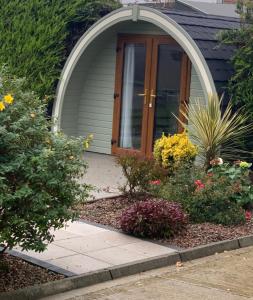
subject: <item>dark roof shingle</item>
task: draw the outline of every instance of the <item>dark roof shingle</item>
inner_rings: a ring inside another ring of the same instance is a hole
[[[239,18],[213,16],[209,15],[208,16],[195,12],[187,12],[159,9],[163,13],[181,25],[197,44],[208,64],[210,71],[217,86],[221,86],[221,81],[225,85],[233,73],[233,69],[230,63],[230,60],[234,53],[235,47],[221,44],[218,40],[218,34],[221,30],[234,29],[238,29],[240,26]]]

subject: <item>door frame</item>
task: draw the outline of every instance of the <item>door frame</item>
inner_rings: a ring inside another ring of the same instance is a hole
[[[157,79],[158,63],[158,53],[159,45],[168,44],[172,44],[177,45],[181,48],[179,44],[175,40],[168,36],[154,36],[153,38],[152,57],[152,61],[150,89],[150,102],[152,107],[149,110],[148,121],[149,127],[148,125],[147,147],[146,156],[151,158],[153,156],[152,152],[153,146],[154,122],[156,102]],[[179,106],[179,110],[178,133],[183,132],[183,127],[180,121],[185,121],[186,121],[181,111],[185,111],[186,103],[188,103],[190,94],[191,67],[191,63],[186,53],[183,51],[181,63],[180,78],[180,85]]]
[[[159,44],[175,44],[180,46],[174,39],[169,36],[163,35],[119,34],[118,36],[116,52],[117,52],[116,60],[115,81],[113,118],[112,137],[111,143],[112,147],[111,153],[114,155],[120,155],[131,154],[142,157],[152,157],[154,121],[155,107],[155,99],[152,95],[152,91],[156,95],[157,66],[158,68],[158,48]],[[118,141],[120,133],[122,86],[124,62],[124,45],[128,42],[138,42],[147,44],[146,55],[146,62],[145,75],[144,92],[147,96],[143,98],[143,112],[142,127],[141,148],[140,150],[130,149],[126,149],[118,147]],[[181,111],[185,111],[185,104],[188,102],[190,94],[191,70],[191,63],[186,53],[183,51],[181,66],[180,86],[179,109],[179,119],[184,122],[185,120]],[[183,128],[180,122],[178,122],[178,132],[182,132]]]
[[[148,111],[147,100],[149,97],[148,93],[150,82],[150,74],[152,55],[152,40],[145,35],[136,35],[122,34],[118,36],[116,52],[117,52],[116,65],[115,79],[114,100],[113,122],[112,135],[112,139],[111,143],[112,147],[112,154],[117,155],[133,154],[141,157],[145,155],[146,150],[145,141],[147,134],[146,132],[147,128],[147,113]],[[142,127],[141,146],[141,150],[131,149],[126,149],[118,147],[118,142],[120,133],[121,109],[123,75],[124,61],[124,47],[127,42],[142,43],[146,45],[146,60],[144,85],[144,89],[143,93],[147,93],[143,98],[143,108]]]

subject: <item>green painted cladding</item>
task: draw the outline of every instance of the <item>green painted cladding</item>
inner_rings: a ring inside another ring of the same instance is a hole
[[[99,35],[84,52],[77,65],[68,84],[64,100],[61,123],[62,130],[68,135],[85,136],[93,133],[94,139],[89,150],[100,153],[111,154],[111,148],[112,126],[113,115],[115,71],[116,57],[116,48],[117,34],[121,33],[144,34],[165,34],[162,30],[151,24],[143,22],[136,23],[132,22],[122,22],[121,24],[113,27],[104,33]],[[197,97],[204,99],[204,95],[199,78],[195,70],[192,69],[190,98],[193,99]]]
[[[191,73],[191,77],[190,94],[190,100],[194,101],[194,99],[198,99],[202,101],[205,103],[205,95],[203,90],[201,86],[200,80],[198,74],[197,74],[195,69],[192,67]]]

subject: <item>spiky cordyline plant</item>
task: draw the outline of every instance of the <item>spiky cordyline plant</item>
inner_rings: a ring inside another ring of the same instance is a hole
[[[249,116],[241,108],[235,112],[233,111],[231,102],[228,103],[224,112],[221,111],[223,96],[219,99],[217,95],[213,94],[209,95],[207,105],[203,105],[198,99],[192,103],[186,104],[184,108],[181,112],[185,119],[185,122],[179,121],[188,132],[192,142],[198,145],[199,153],[200,156],[204,161],[205,166],[207,169],[210,165],[210,161],[215,158],[222,155],[223,158],[231,160],[234,159],[238,159],[238,156],[247,153],[239,146],[242,144],[242,140],[253,131],[253,123],[249,122]]]

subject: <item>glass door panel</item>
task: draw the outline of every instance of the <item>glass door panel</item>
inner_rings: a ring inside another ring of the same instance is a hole
[[[181,48],[172,38],[165,36],[132,36],[128,35],[119,37],[116,70],[114,116],[112,142],[112,154],[129,154],[133,153],[142,156],[152,157],[153,148],[153,144],[155,140],[161,137],[162,133],[169,134],[177,133],[180,129],[177,119],[173,115],[179,116],[181,119],[180,111],[183,101],[187,101],[190,77],[190,65],[186,55]]]
[[[159,44],[157,52],[157,66],[156,89],[155,107],[154,116],[153,141],[161,137],[163,133],[168,134],[173,134],[178,132],[178,121],[173,115],[179,116],[180,98],[180,93],[181,65],[183,52],[177,45],[165,44]]]
[[[145,86],[146,55],[146,45],[141,43],[126,43],[124,46],[124,52],[123,75],[122,83],[121,104],[121,110],[119,144],[119,148],[140,150],[142,145],[143,102]]]

